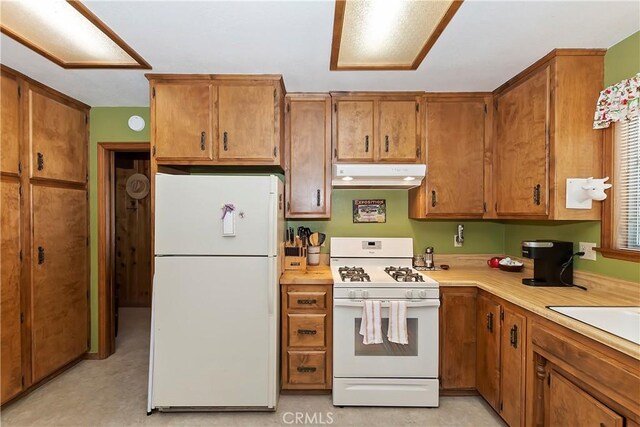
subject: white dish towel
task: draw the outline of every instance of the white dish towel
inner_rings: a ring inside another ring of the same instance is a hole
[[[361,325],[359,333],[363,336],[363,344],[367,345],[372,344],[379,344],[383,342],[382,336],[381,317],[381,301],[365,300],[363,305],[363,309]]]
[[[408,344],[407,319],[407,306],[406,301],[389,301],[389,317],[387,338],[391,342],[399,344]]]

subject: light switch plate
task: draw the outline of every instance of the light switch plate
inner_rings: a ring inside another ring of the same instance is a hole
[[[579,251],[585,253],[585,255],[579,257],[582,259],[596,261],[596,253],[594,249],[596,245],[595,243],[587,242],[579,242]]]

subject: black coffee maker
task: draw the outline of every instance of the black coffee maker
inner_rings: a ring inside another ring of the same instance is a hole
[[[522,279],[522,283],[529,286],[572,286],[573,280],[573,265],[572,261],[573,249],[573,242],[549,240],[522,241],[522,256],[534,260],[534,277]]]

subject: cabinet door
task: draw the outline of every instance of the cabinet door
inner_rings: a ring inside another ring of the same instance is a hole
[[[494,409],[498,409],[499,392],[500,366],[500,316],[501,308],[499,304],[481,295],[478,295],[476,308],[477,340],[476,375],[476,386],[479,392]]]
[[[623,418],[561,375],[554,370],[551,370],[550,377],[550,388],[548,405],[549,423],[549,427],[580,426],[589,426],[623,427]]]
[[[243,85],[224,85],[219,87],[219,132],[218,151],[220,160],[239,160],[273,162],[277,157],[276,118],[276,109],[277,105],[274,86],[270,85],[255,86]]]
[[[500,413],[509,426],[524,425],[524,414],[525,404],[524,399],[525,365],[526,321],[525,317],[512,311],[505,307],[502,328],[501,351],[501,390],[502,396]]]
[[[428,172],[426,180],[426,215],[441,215],[482,216],[484,212],[484,196],[483,192],[484,162],[485,107],[484,99],[458,102],[444,101],[429,101],[426,106],[427,128],[427,152]]]
[[[317,99],[289,98],[286,121],[287,131],[287,217],[326,218],[330,217],[331,161],[330,154],[331,139],[330,128],[330,98],[326,97]]]
[[[334,126],[336,127],[335,136],[336,162],[372,162],[374,158],[374,100],[336,100],[334,111],[335,115]]]
[[[19,182],[2,179],[0,186],[1,196],[0,209],[1,227],[0,232],[1,244],[0,249],[1,271],[0,321],[1,357],[1,374],[0,403],[5,402],[22,390],[21,328],[20,315],[21,311],[20,292],[20,205]]]
[[[417,100],[414,99],[410,100],[382,100],[378,102],[379,120],[378,136],[377,143],[379,160],[400,163],[416,163],[420,158],[419,119],[419,112]]]
[[[550,93],[549,67],[545,67],[522,83],[497,98],[497,114],[496,167],[495,181],[496,185],[497,211],[498,215],[546,215],[548,211],[548,132]]]
[[[76,182],[86,182],[87,176],[87,120],[86,112],[66,104],[36,89],[29,89],[29,119],[30,169],[32,177],[52,179]]]
[[[0,157],[0,171],[10,173],[18,174],[19,152],[19,107],[18,84],[16,80],[11,76],[2,74],[1,77],[0,97],[1,101],[0,120],[0,150],[2,154]]]
[[[205,160],[213,158],[213,139],[215,135],[213,127],[216,90],[211,84],[206,82],[200,83],[190,82],[192,83],[157,83],[152,86],[154,115],[153,126],[153,143],[156,149],[155,157],[159,160],[169,159],[182,160]]]
[[[476,384],[476,288],[440,288],[441,297],[440,318],[440,375],[442,388],[447,390],[466,389],[474,389]]]
[[[32,306],[32,356],[34,383],[80,356],[88,349],[88,328],[87,223],[87,205],[86,192],[82,190],[32,185],[33,238],[31,302]]]

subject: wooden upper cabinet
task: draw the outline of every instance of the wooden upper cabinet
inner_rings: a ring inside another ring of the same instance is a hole
[[[427,174],[421,186],[410,190],[409,205],[410,218],[451,217],[465,218],[470,217],[483,217],[485,208],[484,201],[484,172],[485,134],[490,126],[486,113],[491,97],[486,94],[479,94],[472,97],[458,97],[430,95],[426,97],[425,107],[426,127],[426,142]]]
[[[476,384],[476,288],[440,287],[441,300],[440,315],[440,370],[441,386],[443,390],[475,390]]]
[[[495,178],[497,187],[497,215],[547,215],[548,211],[548,149],[549,104],[550,98],[550,67],[546,66],[514,88],[497,97],[496,102],[497,109],[496,116],[497,123],[496,162]]]
[[[28,93],[29,112],[28,117],[31,177],[86,183],[87,177],[88,115],[88,108],[81,108],[62,98],[36,87],[30,87]]]
[[[181,82],[179,83],[156,83],[152,88],[153,115],[152,119],[153,144],[156,150],[155,155],[158,160],[173,159],[213,159],[214,135],[214,112],[217,89],[209,82]]]
[[[373,99],[363,100],[334,100],[334,126],[335,162],[372,162],[374,159],[374,108],[375,102]]]
[[[146,76],[150,81],[152,93],[152,142],[156,151],[155,158],[160,164],[189,165],[265,165],[282,166],[284,139],[284,89],[281,76],[248,76],[200,75],[195,76],[151,74]]]
[[[9,178],[1,177],[0,188],[1,195],[0,206],[0,216],[1,220],[0,235],[1,242],[0,249],[1,272],[0,287],[0,327],[1,349],[0,355],[1,372],[0,403],[4,403],[22,390],[22,356],[20,278],[21,261],[20,260],[21,237],[20,216],[20,204],[19,183],[17,178]],[[3,108],[5,94],[3,92]]]
[[[624,424],[624,418],[597,400],[564,377],[555,370],[551,370],[549,382],[548,419],[548,425],[551,427],[559,427],[573,425],[585,425],[615,427],[622,427]]]
[[[421,161],[419,96],[414,93],[333,93],[332,97],[333,109],[333,127],[334,161],[340,163],[370,163],[377,162],[400,163],[416,163]]]
[[[0,149],[1,153],[0,160],[0,172],[19,174],[19,108],[20,104],[19,99],[19,85],[15,77],[2,72],[1,78],[0,97],[1,101],[0,120]]]
[[[501,324],[500,319],[501,305],[483,295],[477,295],[476,316],[477,345],[476,356],[476,387],[478,391],[493,408],[499,411],[500,385],[500,350]]]
[[[413,100],[380,100],[378,104],[378,114],[379,120],[377,144],[378,148],[377,153],[380,160],[385,162],[410,163],[415,163],[420,157],[420,123],[419,102],[418,98]]]
[[[287,95],[286,104],[285,122],[286,132],[286,214],[288,218],[330,218],[331,194],[331,101],[329,95]]]
[[[599,220],[601,215],[600,202],[595,202],[592,209],[566,209],[566,179],[602,175],[602,130],[593,130],[593,115],[598,96],[603,86],[604,64],[604,50],[590,49],[557,49],[552,52],[494,91],[496,132],[493,166],[493,178],[496,215],[501,218],[516,218],[578,220]]]
[[[80,356],[88,350],[88,250],[87,198],[85,190],[37,185],[31,185],[33,228],[33,242],[31,272],[31,329],[33,382],[39,381]]]
[[[525,374],[526,354],[525,349],[526,341],[526,317],[505,306],[503,310],[502,334],[501,341],[501,373],[500,377],[501,385],[501,397],[500,414],[509,426],[524,425],[525,407]]]
[[[270,162],[275,161],[279,156],[277,132],[276,124],[278,120],[277,113],[278,106],[277,91],[273,85],[220,85],[219,90],[219,122],[218,155],[220,160],[240,160]]]

